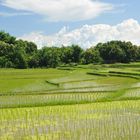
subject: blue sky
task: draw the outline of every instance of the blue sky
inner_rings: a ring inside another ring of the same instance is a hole
[[[114,26],[126,20],[131,19],[132,19],[138,22],[137,25],[140,21],[140,7],[139,9],[140,1],[138,0],[77,0],[77,3],[75,0],[71,0],[71,2],[68,0],[54,0],[0,0],[0,30],[3,30],[15,36],[19,37],[27,35],[31,33],[39,33],[47,36],[48,35],[52,35],[57,33],[62,29],[63,32],[66,26],[70,32],[74,30],[79,29],[86,25],[91,26],[100,24],[104,24]],[[78,6],[79,10],[75,11]],[[86,15],[82,14],[86,13]],[[86,4],[83,3],[85,2]]]

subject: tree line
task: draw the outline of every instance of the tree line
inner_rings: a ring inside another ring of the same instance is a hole
[[[53,68],[63,64],[88,64],[115,63],[119,62],[122,63],[126,63],[138,61],[140,60],[140,47],[132,44],[131,42],[119,41],[112,41],[105,43],[99,43],[95,46],[92,47],[85,50],[80,47],[80,46],[76,45],[57,47],[48,47],[46,46],[40,49],[37,49],[37,45],[35,43],[21,40],[17,40],[16,38],[12,36],[8,33],[1,31],[0,34],[0,68],[17,68],[21,69],[30,68],[44,68],[42,67],[48,68],[52,67]]]

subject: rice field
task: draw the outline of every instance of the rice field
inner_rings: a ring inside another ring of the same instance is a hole
[[[102,65],[94,65],[76,66],[72,68],[66,68],[64,69],[60,67],[55,69],[29,69],[25,70],[5,69],[0,69],[0,140],[139,140],[140,136],[140,63],[132,63],[130,64]]]

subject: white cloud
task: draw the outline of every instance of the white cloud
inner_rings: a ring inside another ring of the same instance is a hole
[[[31,15],[33,14],[25,12],[19,13],[12,13],[4,12],[0,12],[0,17],[8,17],[19,16],[23,15],[21,16]]]
[[[18,10],[22,10],[35,13],[41,15],[48,21],[75,21],[92,19],[96,17],[105,12],[112,10],[114,6],[112,4],[106,3],[100,1],[94,0],[1,0],[1,4],[10,8],[12,8]]]
[[[119,24],[113,26],[104,24],[92,25],[85,25],[82,27],[78,29],[72,30],[74,31],[69,31],[67,27],[62,28],[58,33],[51,35],[47,36],[40,32],[34,32],[30,34],[26,35],[20,38],[30,41],[34,41],[40,47],[45,46],[43,45],[52,46],[61,46],[62,44],[65,45],[77,44],[81,46],[83,48],[87,48],[100,42],[105,42],[113,40],[115,40],[130,41],[135,44],[140,44],[140,25],[137,20],[132,19],[128,19]]]

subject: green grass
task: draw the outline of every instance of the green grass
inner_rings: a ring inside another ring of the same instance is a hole
[[[71,66],[63,66],[56,69],[29,69],[25,70],[5,69],[0,69],[0,140],[16,140],[14,139],[23,140],[139,140],[140,134],[140,107],[139,109],[140,103],[140,63],[129,63],[131,64],[91,65],[82,65],[70,67]]]

